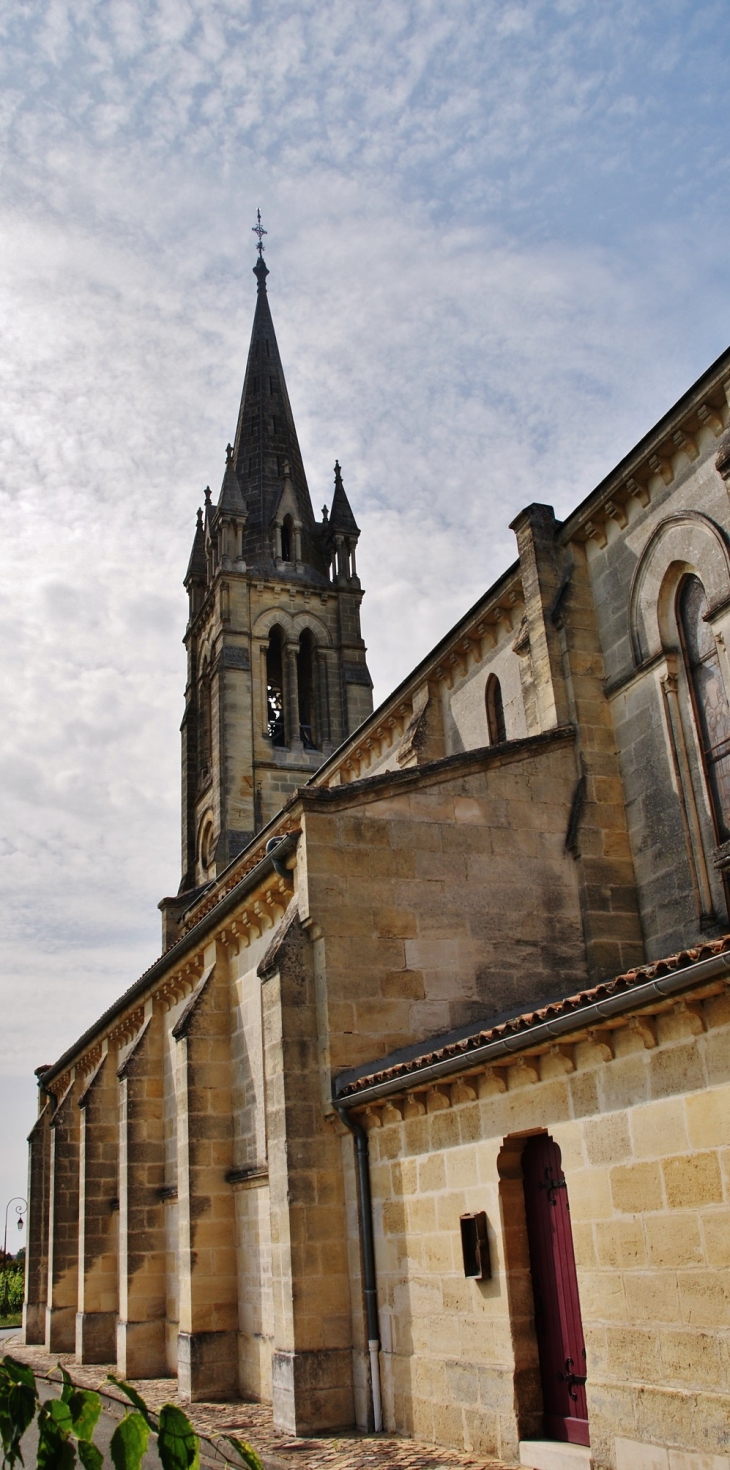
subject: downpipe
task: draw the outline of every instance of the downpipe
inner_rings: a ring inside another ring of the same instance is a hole
[[[335,1107],[343,1123],[353,1135],[355,1146],[359,1221],[363,1263],[363,1294],[367,1326],[371,1384],[371,1392],[374,1432],[381,1432],[383,1428],[382,1404],[379,1359],[380,1345],[371,1194],[370,1181],[368,1136],[366,1130],[355,1117],[350,1117],[344,1107],[335,1103]]]

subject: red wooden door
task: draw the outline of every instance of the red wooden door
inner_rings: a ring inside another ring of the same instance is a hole
[[[550,1438],[585,1445],[590,1445],[585,1385],[586,1361],[567,1189],[561,1165],[560,1149],[548,1135],[538,1135],[526,1143],[522,1158],[527,1227],[535,1309],[535,1321],[543,1394],[545,1432]]]

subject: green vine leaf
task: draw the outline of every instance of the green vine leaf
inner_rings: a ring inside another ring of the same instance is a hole
[[[142,1416],[150,1430],[155,1431],[155,1425],[149,1411],[147,1404],[132,1386],[112,1373],[109,1373],[106,1378],[122,1391]]]
[[[200,1442],[184,1412],[175,1405],[167,1404],[160,1409],[158,1428],[158,1453],[164,1470],[199,1470],[200,1462]]]
[[[33,1420],[38,1404],[38,1398],[32,1371],[12,1358],[6,1356],[0,1363],[0,1437],[2,1441],[4,1466],[11,1470],[17,1461],[24,1463],[20,1446],[23,1435]]]
[[[22,1385],[36,1392],[34,1375],[31,1368],[7,1354],[0,1362],[0,1369],[6,1373],[15,1383]]]
[[[67,1435],[72,1431],[73,1423],[70,1407],[61,1399],[49,1399],[44,1402],[42,1409],[47,1417],[52,1421],[58,1432]]]
[[[59,1361],[56,1366],[61,1373],[64,1385],[60,1396],[63,1403],[68,1403],[73,1391],[73,1383],[71,1378],[67,1371]]]
[[[132,1409],[118,1424],[111,1439],[110,1446],[110,1454],[116,1470],[138,1470],[146,1450],[150,1432],[148,1424],[140,1412]]]
[[[251,1444],[236,1437],[230,1435],[220,1436],[232,1446],[249,1470],[265,1470],[260,1458]]]
[[[90,1440],[80,1439],[78,1443],[78,1452],[80,1461],[85,1470],[102,1470],[104,1456],[101,1451]]]
[[[94,1391],[74,1388],[67,1402],[72,1418],[72,1431],[77,1440],[90,1441],[102,1410],[102,1403],[100,1395]]]
[[[38,1417],[38,1428],[39,1436],[36,1465],[36,1470],[73,1470],[76,1460],[75,1448],[68,1436],[71,1422],[71,1417],[67,1406],[60,1400],[48,1400],[40,1406]]]

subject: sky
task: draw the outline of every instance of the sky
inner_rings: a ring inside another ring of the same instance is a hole
[[[25,1189],[25,1137],[34,1113],[33,1068],[54,1059],[160,952],[158,900],[179,885],[179,724],[183,708],[185,596],[181,584],[204,485],[217,493],[235,424],[253,312],[256,208],[263,214],[270,300],[315,508],[330,500],[336,456],[362,532],[357,560],[366,594],[361,615],[378,702],[516,556],[509,520],[533,499],[553,504],[559,516],[584,497],[730,342],[728,94],[730,10],[699,0],[279,0],[0,0],[0,683],[0,923],[0,1205]]]

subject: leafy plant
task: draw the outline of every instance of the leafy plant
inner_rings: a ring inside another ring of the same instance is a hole
[[[0,1268],[0,1314],[3,1318],[19,1316],[23,1305],[25,1273],[24,1268],[24,1260],[8,1256],[3,1258],[0,1250],[1,1263]]]
[[[59,1399],[40,1400],[32,1368],[6,1355],[0,1362],[0,1437],[2,1441],[4,1470],[12,1470],[18,1460],[22,1466],[21,1440],[37,1415],[38,1438],[37,1470],[73,1470],[77,1454],[84,1470],[101,1470],[104,1457],[92,1437],[102,1411],[101,1394],[76,1386],[60,1364],[63,1386]],[[151,1434],[155,1434],[158,1456],[164,1470],[200,1470],[200,1441],[185,1413],[176,1404],[163,1405],[156,1420],[144,1400],[131,1385],[111,1374],[108,1379],[129,1399],[131,1407],[114,1429],[109,1448],[115,1470],[139,1470]],[[259,1458],[251,1445],[232,1436],[224,1436],[249,1470],[264,1470]]]

